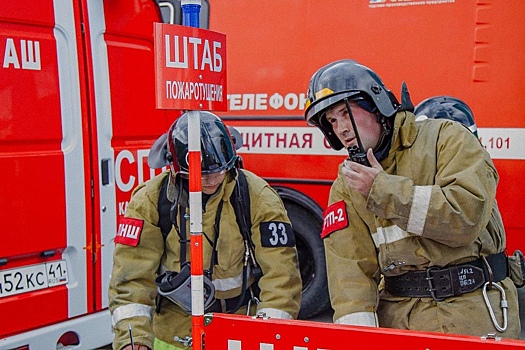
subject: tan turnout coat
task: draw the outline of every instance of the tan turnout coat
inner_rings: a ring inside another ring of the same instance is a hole
[[[373,321],[380,326],[419,330],[468,334],[480,336],[496,332],[483,299],[481,289],[437,303],[431,298],[410,298],[393,296],[381,291],[381,277],[399,275],[410,270],[424,270],[431,266],[444,267],[473,260],[479,257],[500,252],[505,249],[505,232],[495,199],[498,176],[492,161],[473,134],[459,123],[443,120],[430,119],[416,123],[413,113],[399,112],[395,119],[392,144],[389,154],[381,163],[384,170],[377,175],[368,198],[349,188],[340,170],[331,190],[329,204],[344,201],[349,223],[346,227],[332,233],[324,239],[331,301],[335,311],[334,321],[342,323],[373,325]],[[500,283],[505,289],[509,307],[509,327],[503,336],[518,338],[520,328],[516,288],[508,278]],[[502,325],[499,292],[493,289],[489,294],[497,320]]]
[[[174,304],[167,300],[163,300],[161,313],[154,312],[157,292],[154,280],[156,274],[160,267],[173,271],[180,271],[180,252],[179,237],[173,227],[165,242],[158,226],[159,216],[157,205],[163,178],[169,173],[163,173],[135,189],[125,215],[127,217],[142,219],[144,222],[139,244],[135,247],[116,243],[114,255],[114,265],[109,289],[110,307],[113,316],[115,333],[114,348],[119,349],[129,343],[128,325],[132,326],[135,343],[153,347],[154,337],[170,344],[178,344],[173,341],[174,336],[181,338],[191,335],[191,317]],[[263,276],[259,282],[261,301],[257,308],[275,317],[296,318],[300,307],[301,282],[295,247],[262,247],[261,241],[260,223],[272,221],[290,223],[284,206],[279,196],[265,181],[248,171],[244,171],[249,186],[251,217],[252,224],[251,231],[257,260],[263,271]],[[220,189],[207,202],[202,215],[203,231],[212,242],[216,238],[213,227],[219,202],[224,201],[220,222],[219,238],[217,242],[218,264],[214,266],[213,280],[216,287],[216,297],[222,299],[238,296],[241,292],[244,246],[243,240],[236,221],[234,211],[230,202],[235,182],[229,172]],[[209,269],[212,246],[203,238],[204,269]],[[176,192],[171,184],[167,192],[172,196]],[[189,219],[187,221],[187,237],[190,237]],[[187,260],[191,260],[188,243],[187,248]],[[181,201],[187,203],[187,192]]]

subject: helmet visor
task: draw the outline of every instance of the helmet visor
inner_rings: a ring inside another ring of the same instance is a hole
[[[228,130],[223,123],[216,121],[213,126],[208,123],[201,123],[201,160],[202,174],[209,174],[231,169],[233,167],[235,159],[235,149],[230,135]]]
[[[231,169],[235,164],[237,157],[234,143],[226,125],[216,116],[207,112],[201,112],[200,134],[201,152],[201,171],[203,175],[209,174]],[[172,148],[181,173],[188,173],[189,169],[188,148],[188,118],[184,114],[177,122],[172,134]]]
[[[321,117],[323,117],[326,112],[326,110],[339,102],[343,101],[346,97],[353,101],[353,97],[360,95],[361,91],[348,90],[350,91],[344,91],[337,93],[333,93],[316,101],[309,106],[306,112],[306,117],[308,125],[319,126],[321,123]]]

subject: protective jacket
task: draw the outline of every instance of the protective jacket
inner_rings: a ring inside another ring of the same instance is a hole
[[[155,312],[155,302],[157,291],[154,281],[156,274],[162,271],[180,271],[180,244],[178,235],[174,227],[165,239],[158,225],[159,221],[158,200],[160,195],[167,195],[172,202],[179,192],[177,186],[170,182],[166,193],[160,193],[164,176],[170,176],[167,171],[139,186],[134,190],[123,220],[136,220],[142,226],[136,242],[131,245],[116,243],[114,255],[114,265],[109,288],[109,307],[112,314],[115,334],[113,349],[120,349],[129,343],[128,325],[132,326],[134,342],[153,348],[154,339],[183,348],[181,344],[174,341],[175,335],[182,339],[191,335],[191,316],[165,298],[159,312]],[[250,196],[251,228],[252,240],[255,246],[255,255],[263,274],[259,281],[260,295],[257,310],[265,312],[269,317],[296,318],[300,307],[301,284],[294,238],[289,219],[280,197],[266,182],[249,171],[243,170],[247,180]],[[216,242],[217,258],[214,265],[212,277],[216,299],[227,299],[239,296],[241,292],[244,257],[244,242],[235,218],[235,213],[230,201],[235,184],[234,176],[230,170],[218,191],[203,204],[202,227],[205,236],[203,250],[205,269],[209,268],[213,249],[212,242]],[[189,214],[187,191],[182,191],[178,203]],[[217,238],[214,226],[220,201],[222,205]],[[186,238],[190,238],[189,220],[186,220]],[[188,243],[186,257],[190,261],[190,248]],[[248,285],[254,280],[251,275]]]
[[[495,332],[480,290],[437,302],[431,298],[415,298],[390,295],[380,288],[383,277],[400,275],[410,271],[461,264],[505,250],[505,233],[495,199],[498,176],[492,161],[477,139],[468,129],[457,123],[446,120],[426,120],[418,123],[411,112],[398,112],[395,118],[391,148],[387,158],[380,162],[384,170],[375,178],[368,198],[348,187],[340,165],[338,177],[331,189],[328,208],[341,208],[344,212],[340,219],[343,223],[324,237],[330,294],[335,323],[341,323],[481,335]],[[509,304],[509,328],[504,336],[519,337],[519,318],[515,287],[508,278],[500,282],[506,291]],[[502,317],[498,290],[489,292],[499,323]],[[417,317],[419,303],[425,303],[424,311]]]

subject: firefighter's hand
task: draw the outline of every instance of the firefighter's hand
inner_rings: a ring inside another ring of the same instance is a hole
[[[147,346],[138,344],[135,344],[134,347],[135,350],[150,350]],[[130,350],[132,349],[132,345],[130,344],[126,346],[121,350]]]
[[[375,157],[371,148],[367,152],[367,158],[371,166],[371,168],[352,161],[346,161],[342,170],[342,172],[346,179],[347,184],[353,189],[367,197],[368,197],[373,183],[378,173],[382,171],[382,167]]]

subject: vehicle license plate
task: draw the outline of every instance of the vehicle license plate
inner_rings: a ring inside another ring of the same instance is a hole
[[[0,298],[9,296],[33,291],[52,287],[68,283],[68,278],[67,265],[65,259],[51,262],[34,265],[6,270],[0,270]]]

